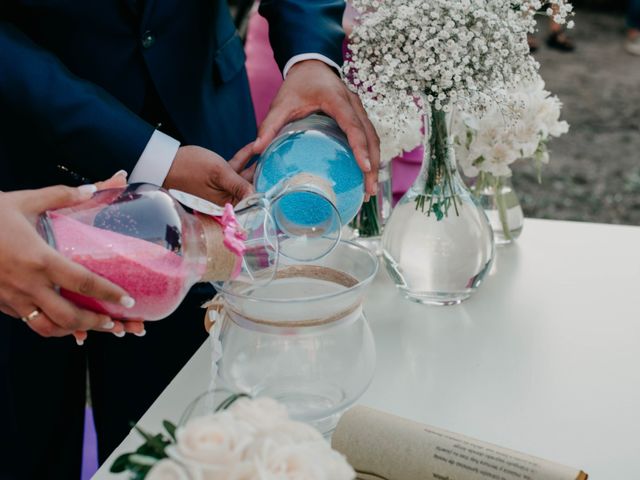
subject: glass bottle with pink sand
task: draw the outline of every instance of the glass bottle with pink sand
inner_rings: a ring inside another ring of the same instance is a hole
[[[123,188],[111,189],[98,192],[88,201],[72,207],[47,212],[40,217],[39,230],[48,243],[68,258],[124,288],[136,303],[130,308],[97,300],[75,293],[62,290],[62,295],[82,307],[118,318],[156,320],[164,318],[175,310],[195,283],[206,281],[223,281],[238,275],[249,266],[247,262],[273,263],[278,249],[263,242],[247,253],[246,234],[238,224],[231,207],[220,216],[210,216],[199,212],[189,213],[166,191],[150,184],[134,184]],[[264,239],[264,217],[253,216],[262,223],[262,230],[254,229],[254,235]],[[252,218],[245,218],[246,224],[251,224]]]

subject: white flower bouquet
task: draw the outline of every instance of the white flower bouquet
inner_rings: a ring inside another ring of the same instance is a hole
[[[515,113],[513,122],[506,121],[501,109],[494,107],[489,109],[481,115],[474,112],[461,112],[454,124],[455,147],[460,166],[467,177],[474,177],[488,173],[494,177],[511,176],[511,164],[520,159],[534,159],[539,167],[549,162],[547,144],[550,137],[558,137],[568,132],[569,126],[567,122],[559,120],[562,105],[558,98],[545,89],[544,81],[539,76],[535,81],[523,83],[509,93],[509,101]]]
[[[115,461],[111,468],[114,473],[128,471],[134,480],[353,480],[355,473],[342,455],[332,449],[319,432],[307,425],[290,419],[284,406],[269,398],[251,399],[243,395],[234,395],[220,404],[215,413],[190,418],[184,425],[177,428],[168,422],[164,423],[167,434],[151,435],[138,429],[146,441],[136,452],[124,454]]]
[[[385,122],[384,137],[402,138],[421,108],[430,114],[429,131],[430,174],[424,187],[425,195],[416,199],[416,207],[423,209],[429,204],[428,213],[448,212],[450,206],[456,207],[456,196],[453,192],[451,167],[446,161],[449,154],[449,126],[445,115],[456,106],[466,111],[482,112],[492,108],[501,108],[506,116],[509,112],[508,92],[524,81],[536,78],[538,65],[529,52],[527,34],[536,29],[535,13],[544,6],[550,7],[544,12],[559,23],[566,23],[574,8],[567,0],[551,0],[547,2],[536,0],[353,0],[353,5],[360,13],[359,21],[355,24],[350,38],[349,51],[344,68],[345,81],[360,97],[376,123],[380,124],[383,117],[394,120]],[[426,204],[424,196],[431,197]]]

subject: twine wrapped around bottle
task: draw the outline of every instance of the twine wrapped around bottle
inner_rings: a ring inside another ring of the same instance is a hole
[[[274,280],[290,278],[308,278],[321,280],[334,283],[349,288],[354,286],[359,282],[353,276],[335,269],[313,265],[296,265],[284,268],[276,273]],[[202,306],[207,309],[204,321],[205,328],[209,333],[217,320],[221,320],[228,315],[241,317],[246,320],[256,324],[274,327],[282,326],[284,322],[279,322],[252,317],[248,317],[246,314],[236,311],[229,303],[224,300],[223,295],[217,294],[213,299]],[[348,307],[330,316],[325,317],[286,322],[286,327],[309,327],[325,325],[338,321],[352,314],[362,308],[362,301],[357,301]]]
[[[286,181],[286,185],[290,187],[309,187],[319,191],[336,206],[337,198],[334,189],[330,182],[326,179],[317,175],[305,172],[302,173],[299,173],[293,176]]]
[[[207,255],[207,263],[205,272],[202,278],[204,282],[223,281],[230,279],[238,269],[238,265],[242,260],[238,255],[230,250],[225,246],[223,228],[220,223],[213,218],[206,215],[198,215],[201,221],[203,226]]]

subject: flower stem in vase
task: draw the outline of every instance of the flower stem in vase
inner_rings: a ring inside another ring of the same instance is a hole
[[[369,201],[363,203],[360,211],[351,223],[351,227],[357,230],[359,237],[373,237],[381,235],[381,230],[379,221],[378,204],[378,198],[375,196],[371,196]]]
[[[474,196],[484,209],[492,226],[497,244],[508,244],[517,239],[523,228],[524,217],[520,203],[512,186],[510,177],[494,175],[488,172],[480,171],[473,189]]]
[[[500,221],[502,228],[504,238],[508,241],[512,241],[514,237],[512,237],[508,220],[507,212],[507,208],[504,195],[503,194],[503,186],[502,177],[498,176],[493,178],[494,182],[495,198]]]
[[[457,216],[459,216],[458,203],[453,185],[451,164],[449,158],[451,151],[446,112],[433,108],[431,108],[431,131],[429,135],[429,147],[430,157],[428,163],[424,192],[416,197],[416,209],[425,212],[425,206],[428,206],[426,213],[429,217],[433,213],[439,221],[449,215],[449,211],[452,205]]]

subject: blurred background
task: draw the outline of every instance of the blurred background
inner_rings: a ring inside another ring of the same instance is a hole
[[[541,73],[550,91],[558,96],[564,105],[562,118],[571,124],[569,133],[550,142],[550,163],[543,169],[542,184],[538,184],[535,166],[524,162],[515,166],[513,181],[527,216],[543,218],[640,225],[640,56],[634,56],[625,50],[627,1],[623,0],[592,0],[573,3],[576,7],[575,28],[568,33],[576,49],[569,53],[550,48],[545,43],[549,28],[548,22],[540,21],[539,48],[534,55],[541,64]]]
[[[551,26],[547,18],[541,17],[536,38],[531,40],[538,47],[534,54],[541,65],[541,73],[549,90],[564,103],[562,118],[570,123],[570,133],[550,142],[550,163],[542,169],[542,184],[538,183],[537,171],[532,161],[515,163],[513,182],[527,217],[640,225],[640,55],[634,55],[628,51],[627,11],[631,1],[637,4],[640,0],[574,0],[576,27],[567,32],[567,38],[561,38],[574,50],[564,49],[564,44],[548,46]],[[254,4],[254,0],[229,0],[241,32],[245,36],[255,22],[248,23]],[[636,48],[640,48],[640,39]]]

